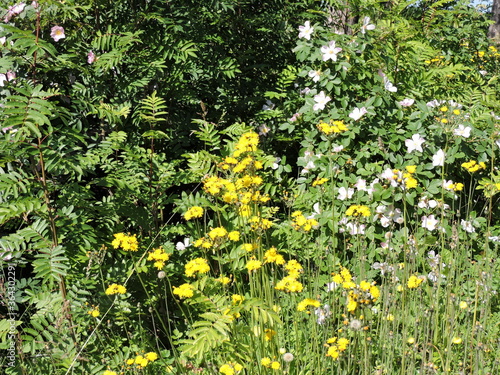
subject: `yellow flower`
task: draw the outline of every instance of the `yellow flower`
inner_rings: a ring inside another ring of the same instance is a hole
[[[243,217],[249,217],[251,214],[251,208],[250,206],[246,204],[242,204],[239,208],[238,210],[238,214]]]
[[[285,264],[285,261],[283,256],[277,253],[277,249],[275,247],[271,247],[264,255],[264,261],[267,263],[275,263],[279,265],[281,265]]]
[[[424,280],[423,278],[420,278],[414,275],[413,275],[408,279],[408,283],[407,284],[408,288],[413,289],[418,288],[420,285]]]
[[[298,278],[300,274],[303,270],[303,268],[299,262],[293,259],[287,262],[284,267],[288,274],[288,276],[295,278]]]
[[[346,338],[339,338],[337,342],[337,346],[339,351],[344,351],[346,350],[349,343],[349,340]]]
[[[272,361],[271,360],[269,357],[265,357],[261,359],[261,364],[266,367],[269,367],[270,366]]]
[[[124,286],[114,283],[113,283],[106,289],[105,293],[108,295],[120,294],[124,294],[126,293],[126,289]]]
[[[394,316],[393,314],[389,314],[386,316],[386,320],[390,321],[394,321]]]
[[[183,284],[178,287],[173,286],[173,294],[177,295],[181,298],[188,298],[193,297],[194,293],[193,292],[193,288],[190,284],[184,283],[186,284]]]
[[[286,276],[281,280],[277,282],[275,288],[276,290],[280,290],[288,292],[300,292],[303,290],[303,286],[301,282],[297,281],[294,277],[290,276]]]
[[[487,168],[486,167],[486,163],[482,162],[477,163],[476,161],[472,160],[471,161],[462,163],[462,165],[460,165],[471,173],[477,172],[478,170]]]
[[[444,106],[440,108],[440,111],[443,112],[447,112],[448,111],[448,107]]]
[[[453,114],[458,115],[460,114],[460,110],[456,109],[454,111],[453,109]]]
[[[408,189],[416,188],[418,185],[418,181],[410,175],[404,179],[405,183],[405,187]]]
[[[247,268],[249,272],[258,270],[262,266],[262,262],[258,260],[252,259],[247,262],[246,267]]]
[[[352,313],[356,310],[358,303],[358,302],[353,299],[349,296],[348,297],[347,310]]]
[[[147,260],[150,261],[155,261],[154,265],[157,269],[161,270],[164,266],[166,261],[168,261],[170,257],[170,254],[166,253],[164,249],[160,246],[159,248],[155,249],[151,252],[150,251]]]
[[[405,167],[408,173],[413,174],[416,172],[417,167],[414,165],[409,165],[411,166],[407,166]]]
[[[158,360],[158,355],[154,352],[149,352],[145,354],[145,358],[150,361],[151,361],[151,362],[156,360],[157,358]]]
[[[118,234],[114,234],[115,239],[112,242],[112,246],[116,249],[121,247],[123,250],[128,251],[137,251],[138,249],[138,243],[137,239],[135,235],[130,236],[123,233],[116,233]]]
[[[88,311],[88,314],[95,318],[99,316],[100,314],[99,307],[97,306],[98,307],[94,307],[92,310]]]
[[[414,344],[415,340],[415,338],[411,337],[409,339],[408,337],[407,343],[410,344]]]
[[[243,369],[243,366],[242,365],[238,363],[234,363],[233,366],[236,371],[239,372]]]
[[[278,370],[280,367],[280,363],[276,361],[273,361],[271,364],[271,368],[275,370]]]
[[[463,301],[462,300],[459,304],[460,309],[466,309],[468,306],[467,302]]]
[[[149,362],[147,358],[142,357],[141,360],[135,359],[135,363],[141,368],[145,367],[147,366]]]
[[[303,300],[297,305],[297,310],[300,311],[306,311],[307,307],[311,306],[316,308],[320,307],[320,301],[314,299],[308,298],[307,298]]]
[[[370,288],[370,293],[373,299],[376,300],[380,297],[380,292],[379,288],[374,285],[373,284]]]
[[[192,260],[185,265],[185,275],[189,277],[193,277],[197,273],[201,274],[206,273],[210,271],[210,268],[206,259],[201,258],[197,258],[193,260]]]
[[[130,360],[129,358],[126,362],[127,365],[133,365],[135,363],[135,359],[131,358]]]
[[[108,370],[104,371],[102,375],[118,375],[116,372]]]
[[[347,209],[346,214],[348,216],[358,216],[369,217],[370,215],[370,208],[364,205],[352,205]]]
[[[257,247],[250,243],[246,243],[242,245],[243,249],[248,252],[254,251],[253,250]]]
[[[265,341],[271,341],[272,339],[277,333],[275,330],[269,329],[265,329]]]
[[[230,283],[231,281],[232,280],[228,277],[226,276],[222,276],[222,274],[220,277],[215,280],[219,282],[223,285],[226,285]]]
[[[217,238],[221,238],[225,237],[228,233],[226,229],[222,227],[216,227],[218,228],[213,228],[208,234],[209,237],[213,240],[214,240]]]
[[[333,282],[335,282],[337,284],[342,284],[344,281],[341,275],[339,274],[334,274],[332,278]]]
[[[240,237],[240,233],[237,231],[232,231],[228,234],[228,238],[232,241],[239,241]]]
[[[371,284],[368,282],[364,280],[360,282],[359,286],[361,290],[365,291],[369,291],[371,287]]]
[[[219,370],[222,374],[227,375],[233,375],[237,372],[240,372],[243,368],[243,366],[237,363],[230,362],[230,363],[222,365]]]
[[[187,212],[185,214],[184,212],[184,217],[186,220],[190,220],[196,218],[201,218],[203,215],[203,208],[198,206],[194,206],[190,208],[189,208]]]
[[[232,297],[232,302],[234,305],[239,304],[243,303],[244,297],[238,294],[233,294]]]
[[[333,345],[335,346],[330,346],[328,349],[326,356],[329,356],[336,360],[339,357],[340,353],[338,350],[337,346]]]
[[[272,222],[270,220],[256,216],[252,216],[249,220],[250,225],[253,230],[266,230],[270,228],[272,226]]]
[[[313,187],[321,185],[328,181],[328,178],[322,178],[321,179],[317,179],[311,183]]]
[[[462,343],[462,339],[459,337],[453,337],[452,339],[452,343],[455,344],[460,344]]]

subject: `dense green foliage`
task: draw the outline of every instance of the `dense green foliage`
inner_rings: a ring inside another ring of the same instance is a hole
[[[394,374],[422,370],[438,373],[496,373],[500,323],[498,247],[500,174],[497,167],[500,147],[499,50],[487,37],[487,16],[457,1],[389,2],[353,1],[347,10],[341,1],[152,1],[46,0],[2,9],[0,72],[0,248],[3,276],[0,324],[1,350],[15,343],[16,360],[2,359],[6,374],[221,373],[265,374],[273,372],[294,373]],[[274,288],[291,271],[266,252],[275,247],[288,266],[299,261],[303,293]],[[339,265],[351,269],[355,286],[332,288],[332,274],[339,274]],[[193,277],[185,266],[198,257],[206,260],[209,270]],[[360,289],[369,294],[364,307],[352,306]],[[126,293],[110,294],[110,284],[126,285]],[[305,298],[310,298],[309,314],[296,309]],[[224,178],[220,193],[209,182]],[[151,353],[144,367],[136,356]],[[189,217],[192,207],[203,208],[202,214]],[[124,245],[116,234],[133,234]],[[250,148],[243,140],[261,135]],[[340,338],[349,339],[349,350],[338,343]],[[282,359],[283,350],[296,357]]]

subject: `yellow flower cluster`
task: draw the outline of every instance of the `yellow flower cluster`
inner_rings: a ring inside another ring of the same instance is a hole
[[[349,289],[353,287],[355,287],[355,285],[352,281],[352,276],[350,272],[347,268],[340,266],[340,270],[339,273],[332,273],[332,278],[333,282],[339,285],[342,285],[344,289]]]
[[[314,299],[308,298],[307,298],[298,303],[297,308],[298,311],[306,311],[308,307],[320,308],[320,301]]]
[[[424,277],[418,277],[414,275],[413,275],[409,277],[407,284],[408,288],[412,289],[416,289],[417,288],[423,283],[424,279]]]
[[[253,252],[252,251],[257,249],[258,247],[258,245],[249,243],[244,243],[243,245],[242,243],[242,247],[245,251],[249,252]]]
[[[219,372],[225,375],[233,375],[236,373],[240,372],[243,368],[243,366],[241,364],[232,362],[230,362],[227,364],[222,365],[219,369]]]
[[[245,299],[244,296],[237,294],[233,294],[232,297],[232,303],[233,305],[237,305],[241,304],[244,300]]]
[[[462,191],[464,187],[463,183],[454,183],[451,181],[450,181],[444,185],[444,188],[451,191]]]
[[[486,164],[483,162],[479,162],[479,163],[473,160],[470,160],[472,161],[462,163],[461,166],[467,170],[468,172],[473,173],[478,171],[482,169],[486,169]]]
[[[247,132],[241,136],[238,142],[235,147],[235,151],[232,155],[236,158],[242,154],[246,152],[255,152],[259,143],[259,137],[257,133],[253,132]]]
[[[184,214],[185,221],[186,220],[190,220],[196,218],[201,218],[203,215],[204,211],[202,207],[196,206],[194,206],[190,208]]]
[[[210,271],[210,268],[206,259],[202,258],[197,258],[192,260],[185,265],[185,275],[189,277],[193,277],[197,274],[202,274],[206,273]]]
[[[258,260],[254,259],[252,259],[247,262],[246,267],[249,272],[254,271],[255,271],[261,268],[262,264],[262,262]]]
[[[303,271],[303,267],[301,265],[298,261],[292,259],[287,262],[284,267],[289,276],[296,278],[298,278]]]
[[[281,366],[279,362],[276,361],[272,361],[269,357],[264,357],[263,359],[262,357],[261,363],[264,367],[276,370],[280,369]]]
[[[124,294],[126,293],[126,289],[124,286],[114,283],[113,283],[106,289],[105,293],[108,295],[120,294]]]
[[[235,149],[232,155],[225,158],[218,166],[223,170],[231,170],[235,173],[239,173],[245,171],[254,171],[260,169],[263,167],[262,163],[251,156],[247,155],[240,160],[238,160],[239,157],[247,153],[253,153],[257,151],[257,147],[259,143],[259,136],[254,132],[248,132],[242,135],[235,146]]]
[[[380,291],[378,287],[367,281],[361,281],[359,285],[353,282],[352,276],[350,272],[347,268],[340,266],[340,272],[332,274],[332,279],[335,284],[341,285],[344,289],[348,290],[347,303],[346,307],[349,312],[353,313],[360,304],[367,305],[375,303],[380,296]]]
[[[88,310],[88,314],[95,318],[99,316],[100,315],[99,306],[95,307],[94,305],[93,308],[93,309],[89,311]]]
[[[208,233],[208,237],[209,235],[210,239],[215,240],[219,238],[223,238],[227,236],[228,234],[227,230],[223,227],[216,227],[218,228],[214,228]]]
[[[348,216],[354,216],[359,217],[357,216],[369,217],[371,213],[369,207],[368,207],[364,205],[352,205],[347,209],[346,214]]]
[[[269,329],[265,329],[265,341],[271,341],[272,339],[277,333],[275,330]]]
[[[270,249],[266,251],[264,255],[264,259],[265,263],[275,263],[278,265],[282,265],[286,263],[285,259],[282,255],[277,253],[277,249],[275,247],[271,247]]]
[[[481,60],[485,60],[485,56],[488,58],[500,57],[500,54],[495,46],[489,46],[488,49],[488,51],[480,51],[476,52],[476,54]],[[474,60],[472,59],[471,59],[472,61]]]
[[[292,227],[296,230],[302,230],[306,232],[310,232],[312,228],[316,229],[319,225],[320,224],[316,220],[312,218],[308,219],[303,215],[302,211],[296,211],[292,213]]]
[[[348,127],[342,122],[344,121],[338,121],[330,120],[330,125],[325,122],[320,122],[317,126],[320,131],[326,135],[342,133],[348,130]]]
[[[417,167],[414,165],[410,165],[405,167],[407,172],[411,174],[414,174],[416,171]]]
[[[415,164],[410,166],[406,166],[407,173],[404,173],[403,175],[405,187],[407,189],[416,188],[418,184],[418,181],[414,178],[413,174],[416,172],[416,168]]]
[[[227,316],[229,319],[229,320],[233,321],[233,320],[241,317],[241,314],[238,312],[234,312],[229,308],[224,310],[223,315]]]
[[[112,241],[112,245],[114,249],[122,248],[123,250],[128,251],[134,251],[134,252],[138,250],[138,243],[137,239],[135,235],[130,236],[123,233],[116,233],[118,234],[114,234],[115,239]]]
[[[252,230],[259,230],[263,231],[268,229],[272,226],[272,222],[270,220],[256,216],[252,216],[248,221]]]
[[[133,358],[126,360],[126,364],[130,366],[136,364],[137,368],[141,369],[145,367],[151,362],[153,362],[158,359],[158,355],[154,352],[149,352],[143,355],[138,355]]]
[[[275,287],[275,289],[289,292],[300,292],[304,289],[302,283],[295,278],[291,276],[285,276],[282,280],[278,281]]]
[[[233,231],[229,232],[223,227],[219,227],[215,228],[212,228],[207,235],[209,238],[203,237],[199,239],[194,242],[194,247],[201,247],[207,249],[217,245],[221,243],[226,238],[230,240],[235,242],[239,241],[240,237],[240,233],[237,231]]]
[[[245,175],[240,178],[236,178],[234,181],[214,176],[207,178],[204,182],[204,187],[205,191],[215,196],[219,196],[226,203],[232,204],[247,205],[252,202],[259,203],[267,203],[270,199],[269,195],[262,195],[258,189],[263,182],[262,178],[259,176]]]
[[[222,285],[226,285],[230,283],[231,281],[232,280],[228,277],[226,276],[222,276],[222,275],[218,278],[214,280],[217,281],[221,283]]]
[[[284,291],[289,292],[300,292],[303,290],[303,286],[301,282],[297,280],[303,270],[302,266],[295,260],[290,260],[283,266],[287,274],[283,279],[277,282],[275,289]]]
[[[193,289],[194,289],[190,284],[186,283],[184,284],[183,284],[178,287],[173,286],[173,293],[181,298],[188,298],[193,297],[194,294]]]
[[[436,65],[440,65],[442,61],[445,57],[446,56],[440,55],[428,60],[423,61],[427,64],[437,63],[436,64]]]
[[[313,187],[321,185],[327,182],[328,180],[328,178],[318,178],[312,182],[312,185]]]
[[[342,352],[346,351],[349,344],[349,340],[346,338],[342,338],[332,337],[327,340],[327,342],[328,350],[326,356],[329,356],[336,360],[339,358]]]
[[[149,253],[147,260],[150,261],[154,261],[154,267],[155,267],[159,270],[161,270],[169,259],[170,258],[170,254],[166,253],[164,249],[160,246],[159,248],[155,249],[153,249],[153,251]]]

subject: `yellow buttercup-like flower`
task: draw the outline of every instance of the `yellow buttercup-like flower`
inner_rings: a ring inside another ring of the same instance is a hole
[[[249,272],[258,270],[262,266],[262,262],[258,260],[252,259],[247,262],[246,268],[247,268]]]
[[[314,299],[308,298],[307,298],[303,300],[297,305],[297,310],[300,311],[306,311],[307,308],[311,306],[312,307],[319,308],[321,304],[320,305],[320,301]]]
[[[193,260],[192,260],[185,265],[185,275],[189,277],[193,277],[197,274],[202,274],[206,273],[210,271],[210,268],[206,259],[201,258],[197,258]]]
[[[186,220],[190,220],[196,218],[201,218],[203,215],[203,208],[198,206],[194,206],[190,208],[189,208],[187,212],[185,214],[184,212],[184,217]]]
[[[126,293],[126,289],[124,286],[114,283],[113,283],[106,289],[105,293],[108,295],[120,294],[124,294]]]
[[[193,297],[194,294],[193,289],[194,289],[190,284],[184,283],[186,284],[183,284],[178,287],[173,286],[173,293],[181,298],[188,298]]]
[[[138,242],[136,236],[137,235],[126,235],[123,233],[116,233],[118,234],[114,234],[114,239],[112,243],[113,248],[118,249],[116,248],[121,248],[126,251],[132,251],[134,252],[138,250]]]
[[[368,207],[364,205],[352,205],[347,209],[346,214],[348,216],[353,216],[357,217],[358,216],[369,217],[371,213],[369,207]]]
[[[418,288],[420,285],[424,280],[423,278],[420,278],[414,275],[412,275],[408,280],[407,284],[408,288],[413,289]]]

